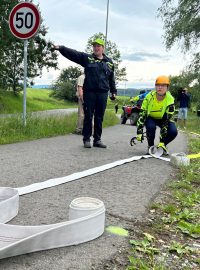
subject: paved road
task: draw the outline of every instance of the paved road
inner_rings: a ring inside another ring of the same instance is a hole
[[[78,110],[78,108],[67,108],[65,109],[58,109],[42,111],[30,112],[32,113],[27,113],[27,115],[36,116],[36,117],[40,116],[40,117],[42,116],[47,117],[45,116],[60,115],[64,115],[69,114],[75,112],[79,111]],[[3,118],[24,115],[19,113],[17,114],[0,114],[0,117]]]
[[[88,177],[52,188],[26,195],[20,197],[20,210],[18,216],[9,223],[13,224],[24,225],[34,225],[47,224],[65,221],[67,218],[68,206],[74,198],[82,196],[89,196],[101,199],[104,203],[106,207],[106,226],[110,225],[121,226],[128,228],[131,226],[131,221],[138,219],[142,219],[145,214],[146,208],[152,198],[156,196],[161,187],[175,170],[169,163],[152,158],[150,159],[137,161]],[[112,162],[117,160],[126,158],[145,153],[147,145],[138,143],[134,148],[129,145],[129,141],[136,131],[135,127],[128,125],[117,125],[103,130],[103,141],[108,145],[108,149],[84,149],[82,145],[82,140],[81,136],[75,135],[70,135],[38,140],[34,141],[0,146],[0,186],[18,187],[53,178],[65,176],[69,174]],[[98,270],[98,266],[118,252],[122,246],[128,246],[128,242],[126,238],[121,237],[105,232],[101,237],[93,241],[76,246],[56,249],[29,254],[6,259],[0,261],[0,269],[5,270],[44,270],[48,269],[55,270],[88,270],[93,269]],[[170,152],[181,152],[186,151],[187,140],[183,134],[179,134],[176,140],[170,146]]]

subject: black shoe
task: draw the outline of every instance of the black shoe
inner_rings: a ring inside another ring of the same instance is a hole
[[[85,141],[84,144],[84,148],[91,148],[91,146],[90,141]]]
[[[108,147],[104,144],[99,140],[100,141],[93,142],[93,146],[96,147],[102,148],[106,148]]]

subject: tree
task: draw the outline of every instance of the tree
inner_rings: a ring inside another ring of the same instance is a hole
[[[126,68],[124,67],[120,68],[119,66],[121,63],[122,62],[120,52],[117,48],[117,46],[115,43],[108,40],[106,46],[106,55],[113,60],[113,61],[115,68],[115,75],[116,83],[118,83],[120,81],[125,81],[126,79]],[[96,34],[95,34],[88,39],[86,50],[87,53],[92,53],[92,43],[95,39],[100,38],[104,40],[105,40],[105,37],[103,33],[98,33]]]
[[[11,10],[18,2],[18,1],[7,0],[3,0],[1,1],[0,18],[0,86],[6,87],[7,74],[6,71],[5,64],[6,56],[5,49],[8,48],[9,45],[12,39],[12,35],[8,27],[8,22],[9,14]]]
[[[180,42],[183,51],[187,51],[193,48],[199,44],[200,34],[200,14],[199,16],[200,8],[200,4],[199,0],[181,0],[177,1],[173,0],[163,0],[162,5],[159,9],[159,16],[163,19],[165,32],[164,39],[165,37],[165,43],[167,48],[170,49],[175,42]]]
[[[193,99],[195,96],[195,100],[200,99],[200,54],[199,50],[200,32],[200,0],[178,0],[180,1],[172,0],[163,0],[162,5],[159,9],[158,12],[164,23],[164,27],[165,31],[164,37],[166,48],[170,49],[176,42],[184,53],[193,53],[193,59],[190,64],[183,73],[187,74],[187,78],[190,78],[190,84],[192,89],[193,95]],[[196,82],[195,84],[191,84],[194,79]]]
[[[12,9],[19,1],[13,0],[1,0],[0,21],[0,85],[5,89],[12,89],[16,93],[21,89],[20,85],[20,81],[23,80],[24,70],[23,62],[24,46],[24,42],[21,40],[14,37],[11,33],[9,29],[8,22],[8,18],[10,13]],[[38,32],[33,38],[29,39],[28,46],[28,60],[27,58],[28,68],[27,72],[28,82],[29,82],[37,76],[41,76],[43,67],[50,68],[50,67],[57,68],[57,53],[51,50],[52,46],[51,41],[47,41],[45,37],[47,33],[47,28],[43,24],[42,20],[40,28]]]
[[[77,79],[81,74],[82,73],[80,68],[79,67],[75,67],[71,66],[67,68],[63,70],[62,70],[58,78],[54,84],[52,93],[49,95],[58,99],[62,99],[66,100],[73,101],[77,100],[76,93],[76,83]]]

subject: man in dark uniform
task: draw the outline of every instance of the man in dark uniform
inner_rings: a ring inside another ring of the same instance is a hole
[[[84,116],[83,133],[83,142],[85,148],[91,148],[90,139],[92,132],[92,120],[94,115],[94,131],[93,138],[94,136],[93,145],[95,147],[106,148],[107,146],[103,144],[101,140],[103,119],[107,103],[108,91],[112,92],[111,93],[111,99],[114,100],[117,92],[116,90],[114,74],[114,66],[112,60],[107,57],[104,53],[104,41],[101,39],[97,39],[92,43],[93,47],[93,53],[89,54],[82,52],[77,51],[63,46],[55,45],[54,49],[58,50],[63,56],[76,63],[84,67],[85,79],[83,87]]]

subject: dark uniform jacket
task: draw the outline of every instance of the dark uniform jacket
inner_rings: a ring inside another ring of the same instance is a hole
[[[109,91],[109,89],[111,93],[116,94],[117,92],[115,84],[114,73],[114,66],[112,60],[110,59],[105,55],[103,55],[103,59],[99,59],[93,54],[89,54],[71,49],[64,46],[59,46],[59,50],[62,55],[68,59],[84,67],[85,71],[85,79],[83,87],[84,92],[98,92],[105,93]]]
[[[190,102],[190,95],[186,93],[180,93],[177,98],[177,102],[178,101],[180,102],[180,106],[178,107],[183,108],[189,108]]]

